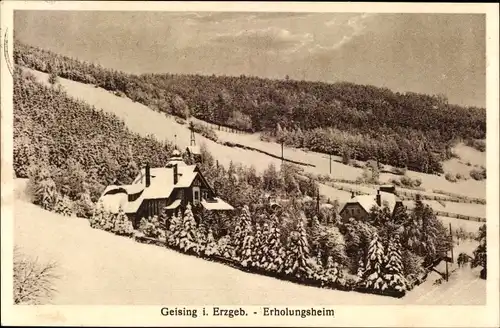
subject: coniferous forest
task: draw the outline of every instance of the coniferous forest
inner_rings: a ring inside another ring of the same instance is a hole
[[[425,278],[427,269],[445,257],[451,246],[450,236],[431,208],[417,198],[413,210],[404,209],[392,216],[388,208],[373,208],[366,222],[340,219],[336,205],[319,209],[314,203],[303,201],[304,196],[318,196],[318,183],[302,174],[300,168],[286,163],[279,170],[272,165],[260,176],[254,168],[231,163],[227,168],[220,166],[206,149],[202,149],[201,170],[220,196],[238,209],[229,215],[210,213],[190,206],[183,212],[170,217],[143,218],[138,231],[148,238],[164,241],[167,246],[192,255],[227,262],[242,269],[323,287],[382,293],[401,296]],[[15,63],[58,76],[120,92],[157,110],[181,117],[193,116],[215,123],[227,122],[232,127],[249,131],[259,131],[291,145],[361,159],[376,158],[383,162],[424,172],[441,172],[440,161],[452,156],[450,148],[457,139],[482,140],[485,136],[485,109],[447,106],[443,98],[413,94],[398,94],[379,88],[342,83],[330,84],[248,77],[218,77],[158,74],[136,76],[110,70],[18,43],[15,49]],[[131,237],[136,234],[123,212],[116,214],[106,213],[96,201],[106,185],[115,182],[128,184],[146,162],[153,166],[165,166],[173,148],[171,144],[131,133],[119,119],[71,98],[54,83],[50,88],[37,82],[33,75],[16,68],[14,82],[14,168],[17,177],[29,178],[34,203],[60,214],[87,217],[92,227]],[[266,206],[267,194],[277,195],[290,200],[278,214]],[[478,249],[476,265],[486,267],[485,249]],[[188,163],[194,159],[186,157]]]
[[[81,61],[27,45],[17,41],[14,50],[14,59],[17,64],[76,81],[94,85],[122,94],[155,110],[185,118],[191,116],[213,123],[247,131],[262,132],[262,136],[288,145],[359,160],[377,159],[382,163],[426,173],[443,173],[441,161],[453,157],[452,146],[461,139],[482,151],[486,150],[482,140],[486,135],[486,112],[484,108],[466,107],[448,104],[446,97],[410,93],[396,93],[384,88],[341,82],[332,84],[317,82],[298,81],[287,79],[275,80],[246,76],[216,76],[157,74],[134,75],[104,68],[96,64]]]

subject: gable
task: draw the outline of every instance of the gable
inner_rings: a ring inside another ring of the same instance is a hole
[[[339,214],[345,213],[348,209],[357,209],[361,211],[363,213],[368,214],[369,212],[365,210],[363,206],[357,202],[348,202],[350,203],[346,203],[342,209]]]
[[[212,188],[202,174],[198,167],[196,166],[197,167],[193,170],[196,172],[196,176],[191,185],[189,186],[191,187],[196,186],[203,187],[210,190],[213,194],[214,192]]]

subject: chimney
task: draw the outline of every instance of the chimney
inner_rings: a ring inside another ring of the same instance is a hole
[[[173,166],[173,179],[174,185],[176,185],[178,181],[178,169],[177,164],[176,162]]]
[[[378,206],[380,207],[381,205],[381,197],[380,192],[381,191],[377,190],[376,201]]]
[[[151,183],[151,181],[150,168],[149,163],[147,163],[145,168],[145,172],[146,178],[145,176],[146,187],[149,187]]]
[[[351,198],[355,198],[355,193],[353,190],[351,193]]]

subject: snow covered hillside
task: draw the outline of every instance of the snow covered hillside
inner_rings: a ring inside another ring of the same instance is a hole
[[[124,121],[127,127],[133,131],[142,135],[152,134],[159,139],[176,140],[178,146],[183,148],[189,145],[190,132],[186,126],[177,123],[173,117],[155,111],[130,99],[119,97],[108,91],[94,86],[59,78],[60,85],[70,96],[84,101],[89,104],[114,114]],[[280,160],[258,152],[224,146],[198,135],[197,136],[198,143],[203,142],[218,161],[226,166],[230,160],[237,162],[243,162],[247,166],[253,165],[257,171],[262,171],[267,168],[270,163],[281,164]],[[432,175],[408,171],[408,176],[421,179],[423,187],[430,191],[434,189],[457,193],[465,196],[485,198],[486,194],[486,181],[477,181],[470,179],[454,183],[447,181],[444,176]],[[285,147],[285,157],[297,161],[315,165],[315,167],[305,167],[306,171],[316,174],[329,174],[329,165],[328,156],[323,154]],[[264,142],[260,140],[257,135],[245,134],[237,134],[221,131],[216,131],[220,140],[234,142],[281,156],[281,146],[275,143]],[[332,161],[332,177],[345,179],[354,180],[362,174],[362,169]],[[48,84],[48,74],[22,67],[23,69],[29,71],[35,75],[38,81]],[[474,149],[461,145],[458,153],[470,162],[470,153],[474,153]],[[400,177],[383,172],[380,176],[381,181],[386,182],[390,179]],[[458,163],[459,171],[449,168],[454,173],[472,169],[463,163]],[[482,155],[479,157],[484,159],[484,153],[476,152]],[[484,160],[477,163],[484,163]]]
[[[44,210],[27,202],[23,195],[25,180],[18,180],[14,208],[14,242],[29,256],[38,257],[40,261],[57,261],[60,278],[56,285],[58,292],[50,303],[62,305],[105,305],[121,305],[188,304],[195,305],[214,304],[255,305],[273,304],[288,305],[303,305],[352,304],[361,305],[436,304],[485,304],[486,281],[478,279],[478,273],[467,268],[459,270],[451,277],[450,282],[436,286],[432,285],[439,275],[430,273],[428,280],[401,299],[351,292],[344,292],[303,286],[271,278],[243,272],[224,265],[189,256],[161,247],[136,243],[131,239],[120,237],[104,231],[92,229],[84,219],[64,217]]]

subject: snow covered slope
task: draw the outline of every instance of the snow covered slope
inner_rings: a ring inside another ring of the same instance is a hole
[[[432,285],[436,277],[426,282],[401,299],[373,295],[322,289],[303,286],[267,277],[242,272],[224,265],[189,256],[161,247],[136,243],[132,240],[90,228],[85,219],[68,218],[46,211],[17,197],[14,204],[14,242],[28,255],[37,257],[42,261],[57,261],[60,278],[56,285],[58,292],[51,303],[62,305],[161,305],[187,304],[194,305],[217,304],[252,305],[278,304],[283,305],[304,305],[353,304],[357,305],[438,304],[480,304],[485,302],[485,281],[480,279],[466,268],[448,283],[436,287]],[[15,195],[23,195],[19,189]],[[18,186],[23,189],[22,179]]]

